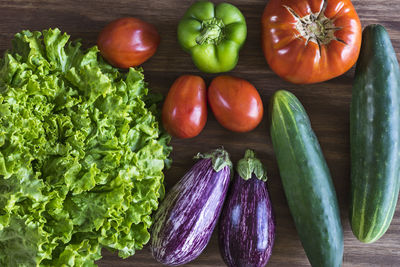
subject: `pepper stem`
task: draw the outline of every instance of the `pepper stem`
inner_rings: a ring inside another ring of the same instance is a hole
[[[213,19],[206,20],[202,22],[202,29],[200,34],[196,39],[196,43],[200,45],[205,44],[217,44],[223,39],[224,35],[223,28],[224,28],[224,24],[222,20],[215,18],[211,18]]]
[[[221,171],[224,167],[228,166],[231,170],[231,176],[232,174],[232,170],[233,166],[228,153],[223,147],[216,149],[204,154],[200,153],[199,153],[193,158],[198,159],[206,159],[208,158],[212,160],[212,165],[214,170],[217,172]]]
[[[266,182],[267,180],[267,172],[265,166],[262,164],[260,160],[255,157],[255,152],[249,149],[245,151],[245,155],[243,159],[239,160],[237,168],[237,171],[242,179],[247,180],[248,180],[252,177],[253,173],[254,173],[257,178],[262,181]]]

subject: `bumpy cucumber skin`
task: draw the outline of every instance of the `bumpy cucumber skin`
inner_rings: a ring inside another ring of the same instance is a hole
[[[302,105],[294,95],[286,91],[277,91],[272,98],[270,109],[271,123],[270,132],[287,201],[299,235],[300,239],[311,265],[317,267],[332,267],[341,266],[343,258],[343,233],[336,195],[329,170],[316,137],[311,127],[309,119]]]
[[[382,25],[370,25],[364,29],[361,51],[357,64],[352,95],[350,122],[351,158],[351,195],[350,220],[354,235],[362,242],[371,243],[379,239],[387,230],[392,220],[398,198],[400,179],[399,175],[400,161],[399,151],[400,147],[400,73],[397,58],[388,34]]]

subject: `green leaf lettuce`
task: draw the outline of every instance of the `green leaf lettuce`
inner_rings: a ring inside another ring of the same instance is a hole
[[[128,73],[123,73],[104,62],[98,54],[98,47],[93,47],[84,53],[79,42],[70,42],[67,34],[62,34],[57,28],[38,32],[24,31],[15,35],[12,48],[0,61],[0,266],[95,266],[94,261],[101,258],[101,249],[105,247],[119,252],[119,256],[124,258],[132,255],[150,239],[148,228],[152,225],[151,214],[158,206],[158,201],[164,195],[163,172],[170,149],[167,145],[169,137],[161,134],[155,114],[155,104],[150,100],[158,98],[149,96],[141,69],[129,69]]]

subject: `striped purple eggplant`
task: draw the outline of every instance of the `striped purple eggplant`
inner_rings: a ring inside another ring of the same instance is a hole
[[[271,203],[267,189],[266,184],[267,177],[265,168],[262,164],[255,156],[253,151],[247,150],[244,158],[239,161],[236,175],[229,191],[227,199],[224,205],[219,224],[219,243],[221,255],[226,264],[231,267],[241,267],[239,266],[254,267],[265,266],[270,258],[274,241],[275,233],[275,226]]]
[[[160,206],[154,217],[154,224],[152,228],[151,250],[153,255],[156,260],[163,264],[173,266],[184,264],[191,261],[200,255],[208,243],[221,211],[229,185],[232,165],[227,152],[221,148],[204,155],[200,154],[196,157],[201,158],[167,194]]]

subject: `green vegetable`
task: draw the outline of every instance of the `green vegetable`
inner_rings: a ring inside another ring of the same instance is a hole
[[[323,155],[318,141],[311,127],[309,119],[302,105],[294,95],[286,91],[278,91],[273,95],[270,109],[271,113],[271,136],[287,201],[301,241],[310,262],[312,266],[323,267],[330,267],[341,266],[343,257],[343,234],[336,195],[328,167]]]
[[[68,42],[69,36],[57,29],[40,32],[24,31],[15,35],[12,48],[0,62],[0,266],[95,266],[94,261],[101,258],[101,247],[119,251],[119,256],[124,258],[134,254],[135,250],[141,249],[150,237],[148,230],[152,223],[150,215],[158,206],[158,200],[164,193],[162,172],[169,149],[166,145],[168,137],[161,137],[157,121],[153,113],[155,106],[144,103],[148,91],[140,69],[129,69],[128,73],[121,73],[98,57],[98,49],[94,46],[84,53],[79,42]]]
[[[350,213],[350,219],[353,232],[360,241],[370,243],[379,239],[387,230],[392,220],[398,199],[400,180],[400,157],[399,153],[400,147],[400,73],[398,61],[389,36],[383,26],[377,25],[371,25],[366,27],[363,33],[361,52],[356,69],[351,107],[350,127],[351,135],[351,191],[352,195]]]
[[[213,3],[206,1],[200,1],[193,4],[186,12],[183,18],[178,25],[178,41],[186,52],[190,53],[197,68],[204,72],[211,73],[217,73],[230,71],[236,66],[239,56],[239,51],[244,43],[247,35],[247,28],[245,19],[239,9],[232,5],[227,3],[221,3],[215,6]]]

